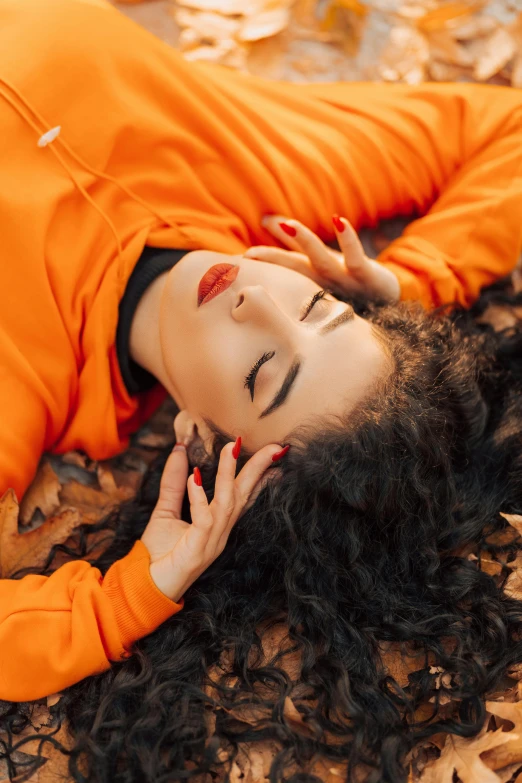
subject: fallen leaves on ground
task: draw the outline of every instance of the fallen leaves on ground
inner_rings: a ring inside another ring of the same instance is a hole
[[[286,57],[289,67],[283,70],[285,78],[309,77],[312,81],[324,72],[324,61],[328,63],[330,80],[348,78],[417,84],[427,80],[442,81],[472,81],[502,83],[522,87],[522,12],[506,0],[360,0],[180,0],[171,0],[172,14],[180,30],[178,47],[187,59],[220,63],[240,70],[271,74],[274,69],[274,60]],[[308,38],[310,46],[321,43],[324,57],[302,56],[299,42]],[[331,48],[337,49],[340,57],[330,61]],[[266,46],[266,39],[273,39],[274,45]]]

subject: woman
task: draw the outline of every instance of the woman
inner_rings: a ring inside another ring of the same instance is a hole
[[[186,549],[188,525],[173,527],[188,466],[183,451],[174,452],[155,514],[141,541],[104,576],[86,563],[70,563],[48,580],[1,582],[0,696],[19,701],[57,690],[128,656],[134,642],[182,608],[183,593],[222,550],[234,522],[255,499],[275,455],[316,415],[349,416],[353,422],[394,376],[396,358],[377,320],[374,327],[333,296],[315,297],[328,282],[339,292],[388,299],[418,299],[428,308],[445,303],[472,304],[482,287],[512,270],[521,247],[520,92],[472,85],[280,85],[214,67],[190,64],[101,0],[5,0],[0,4],[5,138],[11,140],[3,171],[5,185],[2,217],[6,255],[16,261],[4,267],[4,287],[12,293],[2,311],[2,352],[7,370],[0,390],[3,415],[0,461],[1,484],[21,497],[33,477],[41,452],[82,448],[95,460],[110,457],[128,445],[128,438],[170,391],[182,412],[176,421],[180,438],[197,428],[198,443],[207,453],[224,438],[234,441],[222,454],[226,514],[210,512],[193,479],[187,483],[192,505],[201,507],[199,549]],[[375,261],[363,257],[350,229],[414,210],[424,214]],[[216,263],[226,266],[228,289],[205,301]],[[250,459],[233,483],[239,436]],[[337,237],[344,250],[346,265],[322,244]],[[263,244],[278,241],[298,255],[272,254]],[[33,57],[20,58],[19,40]],[[149,247],[168,251],[152,258]],[[343,314],[339,328],[325,329]]]

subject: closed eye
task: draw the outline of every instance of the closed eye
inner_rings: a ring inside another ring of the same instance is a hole
[[[245,376],[244,387],[249,389],[252,401],[254,400],[255,384],[258,373],[262,365],[271,359],[275,354],[274,350],[263,354],[255,363],[246,377]],[[320,291],[316,292],[304,306],[301,312],[300,322],[301,321],[305,320],[318,302],[326,295],[331,293],[331,291],[327,289],[321,289]]]

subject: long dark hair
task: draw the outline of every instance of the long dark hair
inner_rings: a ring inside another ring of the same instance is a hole
[[[470,737],[480,729],[485,718],[484,698],[498,687],[507,670],[522,660],[522,604],[502,593],[507,558],[514,556],[518,541],[504,534],[508,524],[499,512],[522,513],[522,330],[516,325],[499,333],[476,320],[495,293],[488,295],[471,311],[425,313],[416,305],[357,307],[383,331],[395,366],[392,375],[354,414],[316,421],[292,435],[292,447],[278,467],[278,474],[234,528],[223,554],[186,593],[184,610],[137,644],[133,657],[68,689],[59,705],[76,742],[69,758],[71,776],[77,781],[124,782],[210,780],[202,773],[230,772],[233,758],[241,762],[241,750],[269,740],[275,750],[270,772],[271,782],[308,783],[319,780],[318,759],[343,769],[346,781],[363,770],[370,781],[405,781],[408,755],[415,743],[443,731]],[[150,468],[135,499],[111,514],[102,524],[116,532],[113,542],[95,564],[103,570],[127,553],[145,528],[157,498],[167,450]],[[391,676],[384,653],[390,645],[419,660],[407,682]],[[214,459],[200,464],[210,498],[216,459],[224,438],[216,438]],[[501,561],[497,580],[479,568],[484,551]],[[274,628],[284,628],[279,649],[273,644]],[[4,712],[4,722],[17,711],[14,706]],[[288,712],[288,696],[300,714]],[[437,671],[448,675],[441,686]]]

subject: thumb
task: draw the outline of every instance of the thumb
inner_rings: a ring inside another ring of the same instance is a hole
[[[154,511],[158,512],[162,515],[171,515],[180,520],[183,501],[186,489],[189,468],[186,447],[182,444],[177,443],[168,458],[161,478],[159,496]]]

